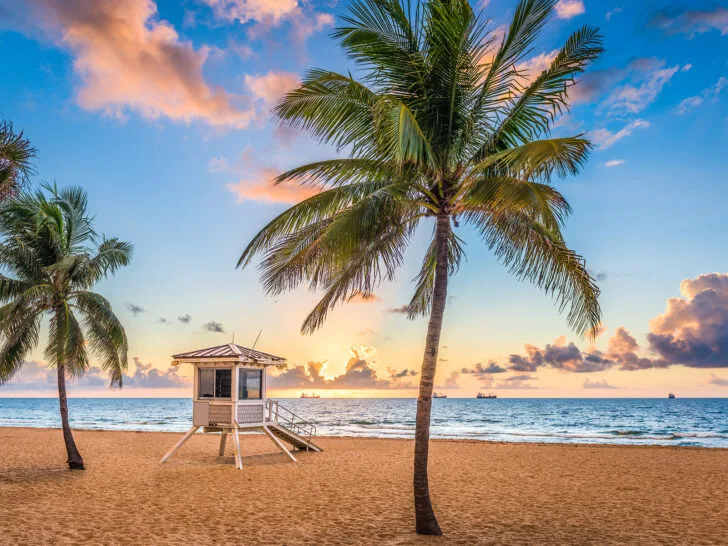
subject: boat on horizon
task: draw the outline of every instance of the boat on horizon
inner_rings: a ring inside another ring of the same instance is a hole
[[[677,396],[673,393],[669,393],[668,396],[669,399],[675,399],[676,397]]]
[[[481,392],[479,392],[476,397],[478,399],[496,399],[497,395],[493,393],[488,393],[487,395]]]
[[[300,397],[300,398],[304,399],[303,398],[309,399],[307,398],[315,399],[319,399],[320,397],[320,395],[311,393],[313,394],[302,393]]]
[[[443,394],[433,393],[433,398],[447,398],[447,394]]]

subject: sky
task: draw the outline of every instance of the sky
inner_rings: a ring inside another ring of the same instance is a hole
[[[417,234],[394,283],[384,283],[370,300],[355,299],[331,313],[325,326],[311,337],[299,334],[302,321],[318,299],[305,288],[273,297],[265,296],[254,267],[241,271],[234,268],[244,246],[266,222],[311,192],[301,187],[271,187],[274,175],[308,161],[337,157],[337,152],[272,122],[269,109],[312,66],[346,73],[353,68],[329,35],[347,8],[347,0],[125,0],[0,0],[1,116],[22,129],[38,150],[36,184],[47,180],[86,188],[99,231],[135,243],[133,264],[96,287],[109,300],[128,331],[130,365],[123,390],[111,390],[97,367],[70,387],[71,396],[190,396],[190,369],[170,368],[171,354],[233,341],[256,348],[288,359],[288,370],[275,372],[273,396],[297,396],[304,391],[329,396],[416,396],[427,319],[408,320],[399,309],[409,301],[430,227]],[[452,398],[493,391],[502,397],[600,397],[727,396],[728,384],[728,200],[728,5],[720,2],[562,0],[521,68],[539,73],[574,30],[586,24],[599,26],[607,50],[571,90],[572,109],[557,121],[554,135],[587,134],[596,147],[582,173],[555,182],[575,210],[564,231],[568,244],[585,257],[602,291],[603,331],[593,344],[573,334],[547,294],[510,276],[471,230],[461,228],[468,259],[451,280],[435,387]],[[0,389],[0,396],[54,396],[55,380],[39,348],[31,353],[22,372]],[[514,0],[473,1],[498,34],[513,16]]]

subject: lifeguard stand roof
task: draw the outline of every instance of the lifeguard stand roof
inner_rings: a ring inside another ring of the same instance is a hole
[[[285,366],[286,362],[285,358],[273,355],[231,343],[226,344],[173,355],[173,364],[188,362],[229,361],[254,364],[258,364],[266,366]]]

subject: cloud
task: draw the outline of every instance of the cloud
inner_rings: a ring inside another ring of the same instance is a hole
[[[595,101],[604,94],[609,89],[625,78],[628,71],[627,69],[613,67],[607,69],[590,71],[578,77],[574,86],[570,87],[567,91],[571,104],[574,105],[581,103],[591,103]]]
[[[408,314],[408,305],[403,305],[398,307],[392,308],[386,308],[385,311],[386,313],[401,314]]]
[[[607,21],[611,21],[611,18],[615,15],[623,12],[624,11],[622,7],[615,7],[615,8],[607,12],[605,17]]]
[[[651,331],[648,335],[649,349],[670,364],[681,364],[685,366],[699,368],[719,368],[728,367],[728,274],[710,273],[682,281],[680,286],[681,298],[669,298],[665,312],[650,322]]]
[[[508,371],[507,369],[498,365],[494,362],[489,362],[488,366],[485,366],[481,363],[477,363],[474,368],[462,368],[460,371],[461,374],[466,375],[473,375],[481,377],[487,374],[495,374],[504,373]]]
[[[300,77],[296,74],[285,72],[277,72],[271,71],[263,75],[246,75],[244,80],[246,86],[250,91],[252,95],[256,98],[268,109],[276,104],[284,95],[298,86],[300,82]]]
[[[333,15],[326,13],[316,13],[306,14],[302,11],[299,11],[292,21],[292,30],[291,37],[295,42],[302,43],[312,35],[328,27],[333,25],[335,20]]]
[[[372,335],[376,333],[373,329],[369,328],[365,328],[357,333],[357,335]]]
[[[366,304],[373,303],[377,303],[382,301],[380,297],[373,293],[368,294],[364,294],[360,292],[356,292],[346,301],[349,303],[361,303]]]
[[[632,82],[623,84],[614,89],[600,106],[600,109],[607,109],[613,115],[638,114],[654,102],[664,87],[680,69],[679,65],[664,67],[665,61],[654,59],[641,59],[644,68],[633,71]]]
[[[569,19],[585,13],[585,8],[583,0],[558,0],[555,6],[556,15],[560,19]]]
[[[593,348],[587,351],[581,351],[574,343],[564,344],[562,337],[553,344],[547,345],[543,353],[543,362],[553,368],[576,373],[588,373],[606,370],[613,366],[614,362],[609,359],[604,357],[601,352]]]
[[[252,178],[243,179],[236,183],[227,184],[226,188],[237,196],[237,201],[242,202],[248,200],[272,203],[294,204],[317,194],[320,189],[287,182],[280,184],[274,184],[276,178],[280,173],[277,169],[263,168]]]
[[[595,380],[593,381],[587,378],[583,384],[583,389],[616,389],[616,387],[611,385],[605,380]]]
[[[211,158],[208,162],[208,171],[211,173],[220,173],[231,172],[232,168],[227,158],[220,156]]]
[[[452,371],[445,379],[442,385],[436,385],[435,389],[441,390],[448,389],[458,389],[459,385],[458,381],[461,374],[457,371]]]
[[[641,119],[637,119],[624,126],[623,128],[616,132],[613,132],[605,128],[596,129],[589,132],[589,136],[593,143],[598,146],[601,151],[610,148],[619,141],[626,137],[631,135],[635,129],[646,128],[650,127],[650,122]]]
[[[290,39],[294,44],[300,46],[311,36],[334,24],[334,15],[315,11],[310,3],[304,0],[202,0],[211,7],[216,18],[230,23],[246,24],[255,21],[253,25],[246,28],[249,39],[259,39],[269,34],[271,30],[285,23],[290,24]],[[295,54],[301,54],[302,49],[294,47],[291,51]]]
[[[625,160],[619,159],[614,159],[612,160],[606,161],[604,164],[605,167],[611,168],[619,166],[625,163]]]
[[[559,52],[560,50],[556,49],[549,52],[544,52],[536,56],[532,57],[516,66],[521,76],[521,84],[528,85],[532,82],[545,70],[550,66],[552,62]]]
[[[721,387],[728,387],[728,379],[719,377],[712,373],[711,374],[707,384],[712,385],[713,385]]]
[[[166,370],[160,370],[154,367],[150,364],[144,364],[138,357],[134,357],[135,371],[132,376],[124,375],[124,385],[136,388],[165,388],[182,387],[189,384],[189,380],[178,375],[178,367],[170,367]]]
[[[217,333],[224,333],[225,331],[222,324],[218,322],[214,321],[209,321],[203,325],[203,329],[210,332]]]
[[[298,365],[271,376],[270,383],[272,388],[344,389],[410,389],[416,386],[404,379],[418,375],[415,370],[406,370],[398,371],[388,367],[389,376],[380,378],[368,361],[377,351],[372,347],[350,347],[350,358],[346,362],[345,371],[341,374],[329,379],[325,378],[322,372],[326,365],[327,361],[315,362],[309,362],[306,366]]]
[[[722,36],[728,35],[728,8],[722,7],[717,7],[712,9],[677,11],[664,11],[656,13],[650,21],[651,25],[658,28],[668,35],[681,34],[685,35],[692,39],[695,35],[718,30]]]
[[[141,313],[142,313],[146,312],[144,308],[138,305],[131,303],[127,303],[126,306],[127,310],[129,310],[135,317]]]
[[[45,364],[35,361],[26,361],[20,370],[13,375],[13,377],[0,386],[3,390],[30,389],[36,390],[56,388],[56,370],[49,369]]]
[[[162,324],[167,324],[170,322],[164,317],[160,317],[157,322],[157,323]]]
[[[231,22],[238,21],[241,25],[253,20],[261,21],[270,20],[276,24],[295,13],[298,9],[298,0],[204,0],[202,1],[210,7],[217,18]]]
[[[30,3],[33,14],[27,19],[41,27],[45,35],[50,36],[73,55],[73,70],[79,80],[75,100],[81,108],[124,120],[129,110],[149,119],[166,118],[187,123],[198,120],[214,126],[244,128],[255,118],[255,111],[244,97],[229,93],[220,87],[209,84],[203,75],[203,66],[213,50],[208,47],[195,48],[191,43],[181,39],[172,25],[158,18],[157,7],[153,0],[34,0]]]
[[[508,369],[521,372],[535,372],[538,368],[544,364],[542,352],[535,345],[526,344],[524,348],[526,353],[525,356],[515,354],[511,354],[508,358]]]
[[[400,371],[398,371],[392,368],[387,368],[389,373],[392,378],[396,378],[415,377],[420,373],[413,369],[409,370],[405,369]]]
[[[158,369],[149,364],[144,364],[135,356],[134,360],[135,370],[132,375],[123,374],[123,387],[146,388],[180,387],[189,384],[188,380],[179,376],[177,368],[170,368],[164,371]],[[57,388],[57,370],[36,361],[25,362],[23,367],[10,381],[2,386],[3,389],[14,390],[53,390]],[[70,389],[81,387],[89,388],[108,387],[110,378],[97,366],[91,366],[82,377],[69,380]]]
[[[179,322],[185,324],[189,324],[191,321],[191,316],[188,314],[184,314],[186,315],[178,316],[177,318]]]
[[[683,72],[689,70],[688,65],[665,68],[666,60],[653,57],[639,57],[633,59],[623,67],[612,67],[600,70],[590,71],[577,78],[575,85],[568,90],[571,105],[595,102],[609,92],[609,94],[599,107],[599,111],[606,111],[611,115],[635,114],[642,111],[654,101],[676,72]]]
[[[495,386],[496,388],[505,389],[534,389],[538,387],[536,387],[528,383],[528,381],[532,381],[536,379],[535,377],[525,374],[508,377],[496,385]]]
[[[693,109],[703,104],[705,100],[710,100],[713,102],[717,102],[721,93],[724,88],[728,87],[728,78],[724,77],[720,77],[716,83],[703,90],[699,95],[693,96],[683,99],[676,109],[676,113],[679,115],[683,115]]]
[[[541,349],[532,345],[525,345],[525,356],[514,354],[508,358],[508,369],[521,372],[533,372],[545,366],[569,372],[588,373],[606,370],[615,367],[623,371],[635,371],[680,365],[691,368],[728,368],[728,274],[712,273],[681,281],[680,289],[682,297],[668,299],[665,312],[650,321],[646,348],[641,348],[633,335],[625,327],[619,327],[609,340],[607,350],[602,352],[593,347],[583,351],[573,343],[566,343],[563,337]]]
[[[589,373],[603,371],[615,365],[614,361],[608,358],[601,352],[595,348],[591,348],[585,351],[580,350],[574,343],[566,343],[565,339],[562,337],[555,340],[553,344],[548,344],[543,350],[531,344],[525,346],[525,356],[513,354],[508,357],[508,370],[520,372],[535,372],[541,367],[546,366],[563,371],[577,373]]]

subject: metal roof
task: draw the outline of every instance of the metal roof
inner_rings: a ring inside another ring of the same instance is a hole
[[[268,362],[272,364],[281,364],[285,362],[285,358],[273,355],[238,345],[233,343],[172,355],[174,360],[194,360],[198,359],[202,360],[209,359],[213,360],[226,359],[263,363]]]

